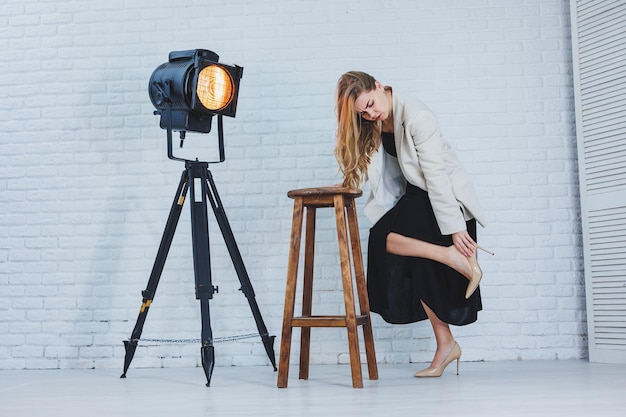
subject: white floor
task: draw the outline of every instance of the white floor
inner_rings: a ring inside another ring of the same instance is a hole
[[[205,386],[206,382],[202,368],[138,369],[130,367],[127,379],[119,379],[120,370],[90,370],[0,371],[0,417],[75,416],[95,417],[106,416],[172,416],[177,417],[214,416],[319,416],[323,417],[346,416],[480,416],[484,417],[535,416],[626,416],[626,365],[592,364],[586,361],[521,361],[517,362],[461,362],[461,374],[457,376],[452,363],[441,378],[417,379],[412,376],[420,365],[379,365],[380,380],[370,381],[364,366],[364,389],[352,389],[349,366],[312,366],[309,380],[297,380],[297,368],[291,368],[288,388],[276,389],[276,374],[271,367],[215,367],[210,387]]]

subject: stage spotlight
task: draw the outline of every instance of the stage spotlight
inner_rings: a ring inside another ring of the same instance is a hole
[[[168,62],[161,65],[154,70],[149,82],[149,96],[160,117],[160,127],[169,131],[188,131],[204,133],[211,132],[212,115],[235,117],[240,81],[242,76],[243,68],[239,66],[224,65],[219,63],[219,56],[212,51],[201,49],[196,50],[176,51],[170,53]]]
[[[160,115],[160,127],[167,130],[168,158],[185,162],[185,169],[182,174],[147,286],[142,293],[143,299],[138,318],[129,340],[124,341],[125,350],[124,369],[122,376],[124,378],[136,351],[147,315],[158,285],[188,191],[190,198],[194,274],[196,286],[196,298],[201,302],[201,355],[203,367],[209,386],[214,365],[214,342],[209,311],[209,302],[218,288],[212,284],[207,211],[208,205],[212,208],[240,282],[242,292],[246,296],[267,354],[276,372],[277,371],[273,344],[276,337],[269,335],[258,307],[253,289],[211,173],[208,168],[209,162],[196,159],[188,160],[175,157],[172,153],[172,131],[179,131],[182,145],[186,131],[210,133],[212,116],[218,116],[219,160],[215,162],[225,161],[222,122],[222,116],[235,117],[240,80],[243,72],[243,67],[218,64],[218,54],[208,50],[198,49],[194,50],[170,52],[168,61],[155,69],[149,81],[149,96],[156,110],[155,114]]]

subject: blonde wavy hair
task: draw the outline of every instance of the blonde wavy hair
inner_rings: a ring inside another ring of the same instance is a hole
[[[361,93],[370,91],[376,88],[376,79],[367,73],[356,71],[351,71],[342,75],[337,83],[336,110],[338,121],[336,140],[336,145],[334,153],[339,165],[339,170],[344,174],[343,187],[358,188],[367,175],[367,167],[373,154],[379,148],[381,133],[380,122],[369,121],[362,118],[355,106],[355,101]]]

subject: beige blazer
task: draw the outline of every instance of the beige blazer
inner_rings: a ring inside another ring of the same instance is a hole
[[[482,211],[470,179],[451,147],[442,136],[436,117],[424,104],[417,100],[406,100],[393,91],[393,110],[395,145],[398,157],[394,158],[385,152],[381,143],[368,168],[368,178],[370,182],[370,194],[364,210],[367,217],[374,223],[396,204],[405,191],[406,181],[428,192],[437,222],[442,234],[449,235],[466,229],[465,221],[474,218],[485,227]]]

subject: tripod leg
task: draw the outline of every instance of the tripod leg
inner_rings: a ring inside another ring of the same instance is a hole
[[[125,355],[123,373],[120,378],[125,378],[128,369],[132,360],[146,320],[148,311],[154,297],[163,269],[181,213],[188,186],[186,172],[183,172],[176,194],[175,198],[170,210],[166,225],[148,283],[146,288],[142,293],[143,299],[138,318],[129,340],[124,341],[125,351]]]
[[[201,355],[203,368],[207,379],[207,387],[209,387],[214,366],[214,349],[210,318],[209,303],[216,289],[212,284],[210,262],[209,239],[208,229],[206,180],[207,162],[189,162],[187,165],[188,169],[191,199],[191,211],[193,254],[196,289],[196,299],[200,300],[202,325],[201,336]]]
[[[229,252],[232,261],[241,284],[241,289],[248,301],[267,355],[275,371],[277,370],[274,349],[274,344],[275,336],[269,336],[268,331],[262,317],[256,300],[254,291],[230,226],[213,180],[211,172],[207,168],[207,177],[208,185],[207,194],[211,204],[223,237]]]
[[[210,322],[209,303],[209,299],[201,299],[202,338],[201,354],[202,364],[207,380],[206,386],[209,387],[215,363],[215,359],[213,341],[212,332]]]

